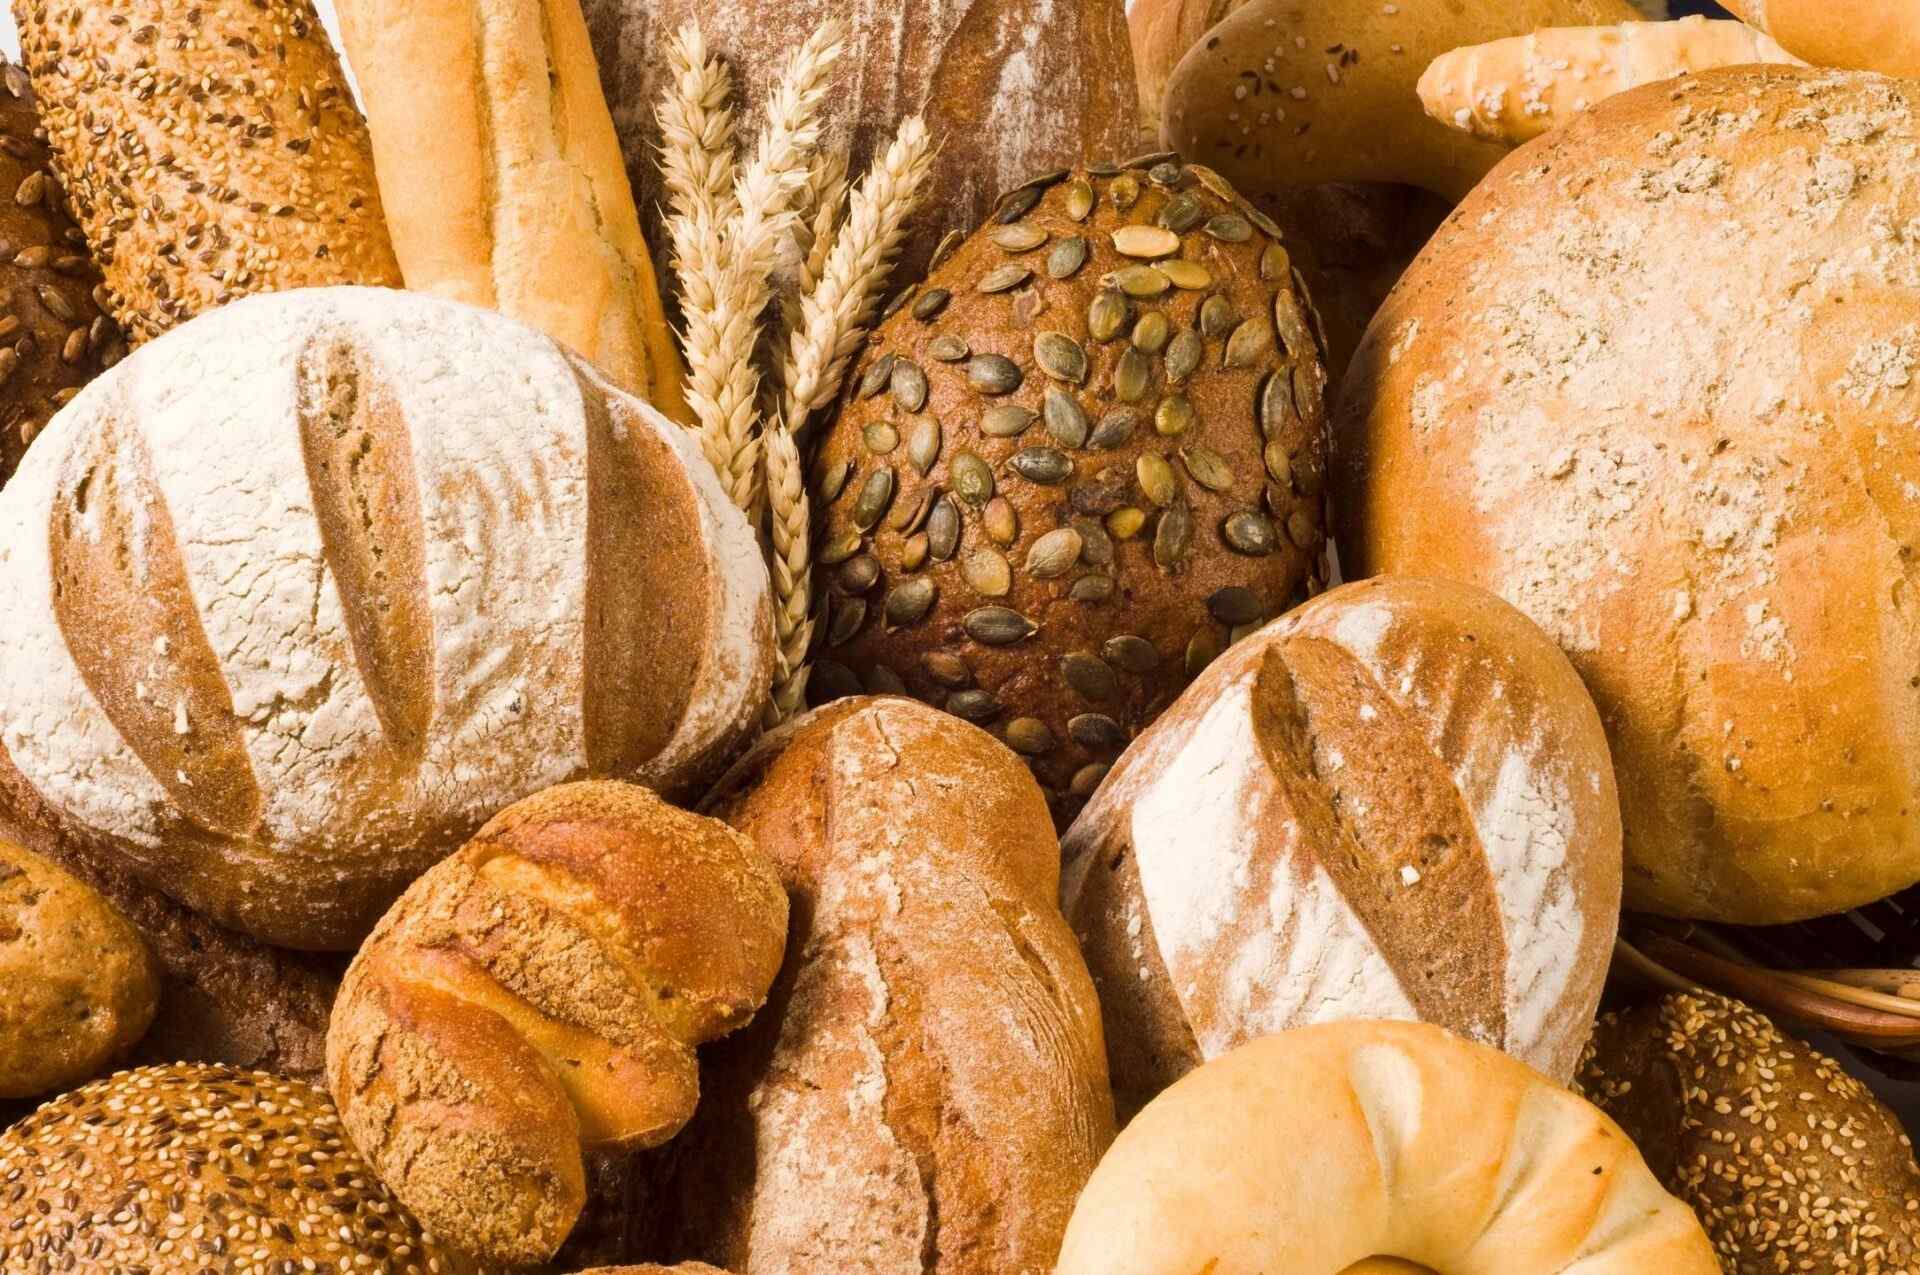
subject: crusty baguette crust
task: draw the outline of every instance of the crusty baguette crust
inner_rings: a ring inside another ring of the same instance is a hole
[[[400,277],[382,215],[365,125],[351,97],[335,50],[310,0],[15,0],[14,13],[56,161],[77,217],[106,275],[114,311],[134,342],[143,342],[206,310],[248,294],[336,284],[398,285]]]
[[[344,0],[339,7],[344,41],[367,106],[382,195],[407,286],[509,314],[584,355],[622,388],[642,396],[673,420],[688,421],[679,355],[667,321],[578,0]]]
[[[1785,48],[1814,65],[1868,70],[1906,78],[1920,77],[1920,2],[1909,0],[1723,0],[1729,10],[1771,36]]]

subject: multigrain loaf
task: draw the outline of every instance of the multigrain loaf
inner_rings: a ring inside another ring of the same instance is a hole
[[[1119,1136],[1077,1206],[1055,1275],[1414,1275],[1428,1271],[1524,1275],[1720,1275],[1711,1244],[1684,1204],[1664,1192],[1621,1129],[1593,1106],[1519,1062],[1427,1024],[1353,1022],[1296,1029],[1253,1042],[1207,1064],[1161,1096]]]
[[[1350,574],[1417,573],[1474,582],[1505,597],[1560,641],[1600,705],[1620,779],[1631,907],[1756,924],[1803,918],[1871,902],[1920,879],[1920,622],[1912,547],[1920,535],[1920,454],[1912,428],[1920,396],[1920,177],[1910,160],[1920,142],[1913,85],[1876,76],[1786,68],[1720,70],[1623,94],[1517,152],[1445,226],[1378,315],[1349,376],[1335,426],[1335,500],[1342,560]]]
[[[1657,1178],[1697,1213],[1720,1255],[1726,1275],[1776,1275],[1790,1270],[1895,1275],[1920,1269],[1920,1169],[1900,1120],[1859,1080],[1803,1041],[1786,1036],[1763,1014],[1710,992],[1671,994],[1659,1001],[1601,1018],[1577,1079],[1577,1088],[1633,1137]]]
[[[460,844],[494,811],[533,791],[582,776],[618,777],[677,792],[719,772],[757,720],[772,674],[767,572],[746,522],[721,491],[692,438],[537,333],[498,316],[421,294],[337,288],[239,302],[145,348],[87,389],[40,441],[0,503],[0,748],[69,835],[211,917],[283,946],[351,948],[411,878]]]
[[[57,170],[106,279],[109,307],[134,341],[144,342],[208,309],[249,294],[337,284],[399,285],[400,279],[376,191],[367,131],[311,0],[17,0],[12,5]]]
[[[1058,852],[1041,795],[1016,758],[974,727],[902,698],[839,703],[799,719],[766,738],[721,786],[712,807],[774,859],[793,905],[786,966],[766,1008],[749,1030],[707,1051],[701,1110],[675,1145],[655,1207],[666,1233],[655,1252],[710,1261],[742,1275],[830,1275],[869,1271],[962,1275],[1039,1275],[1050,1270],[1073,1200],[1114,1132],[1096,1002],[1078,951],[1057,910]]]
[[[692,20],[732,70],[741,136],[758,135],[766,101],[792,51],[830,16],[844,23],[848,45],[827,110],[826,149],[845,151],[853,173],[866,171],[906,116],[921,111],[941,152],[900,258],[903,275],[918,276],[946,231],[971,231],[1003,192],[1039,171],[1097,156],[1133,153],[1138,147],[1138,113],[1122,0],[844,0],[584,0],[584,7],[639,205],[651,217],[662,215],[666,199],[658,163],[656,110],[669,78],[665,54],[671,35]],[[653,221],[647,238],[659,250],[670,241]]]
[[[1101,993],[1115,1092],[1124,1117],[1199,1063],[1271,1031],[1341,1019],[1420,1019],[1506,1051],[1559,1080],[1572,1075],[1594,1015],[1614,940],[1620,895],[1621,841],[1613,774],[1598,715],[1569,663],[1542,632],[1497,598],[1456,584],[1385,578],[1338,588],[1234,646],[1127,753],[1066,836],[1065,906]]]
[[[375,929],[346,975],[328,1036],[328,1079],[346,1129],[386,1183],[432,1230],[469,1252],[512,1265],[549,1260],[572,1228],[586,1199],[582,1150],[628,1151],[656,1146],[675,1135],[693,1113],[701,1089],[694,1048],[742,1027],[763,1004],[786,947],[787,900],[771,866],[750,840],[717,821],[675,810],[639,787],[602,781],[562,786],[524,799],[489,822],[468,845],[417,881]]]

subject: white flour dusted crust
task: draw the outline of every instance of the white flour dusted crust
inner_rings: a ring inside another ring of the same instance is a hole
[[[751,535],[684,434],[530,329],[454,303],[386,291],[335,288],[240,302],[155,343],[75,400],[0,502],[0,747],[68,827],[183,901],[249,933],[287,946],[350,946],[405,883],[518,796],[585,774],[615,774],[671,790],[721,766],[757,712],[769,678],[768,586]]]
[[[1116,1095],[1127,1114],[1195,1065],[1256,1037],[1306,1024],[1353,1019],[1419,1019],[1442,1024],[1562,1078],[1572,1073],[1592,1021],[1612,944],[1620,890],[1620,836],[1612,771],[1598,716],[1569,664],[1542,633],[1498,599],[1463,587],[1405,578],[1353,584],[1308,604],[1231,649],[1127,752],[1066,837],[1065,901],[1103,1001]]]

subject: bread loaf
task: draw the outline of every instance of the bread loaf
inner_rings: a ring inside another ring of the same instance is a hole
[[[1920,1168],[1899,1119],[1861,1082],[1805,1042],[1786,1036],[1764,1015],[1719,995],[1703,992],[1676,995],[1600,1019],[1577,1079],[1578,1090],[1619,1123],[1638,1144],[1657,1178],[1696,1211],[1719,1253],[1725,1275],[1771,1275],[1783,1271],[1837,1271],[1891,1275],[1920,1268]]]
[[[748,526],[721,491],[692,438],[535,333],[497,316],[421,295],[345,288],[253,299],[208,316],[97,380],[55,423],[0,501],[0,640],[0,748],[71,834],[207,915],[281,946],[350,948],[407,883],[515,797],[582,775],[616,776],[675,791],[717,771],[755,723],[772,675],[767,574]]]
[[[1078,1202],[1056,1275],[1347,1275],[1408,1269],[1384,1256],[1412,1262],[1412,1270],[1520,1275],[1719,1275],[1712,1246],[1684,1205],[1664,1192],[1620,1128],[1593,1107],[1515,1060],[1426,1024],[1352,1022],[1297,1029],[1247,1044],[1197,1070],[1156,1100],[1122,1133]]]
[[[577,0],[347,0],[339,5],[343,38],[365,100],[383,199],[406,286],[507,313],[583,354],[619,387],[646,399],[672,419],[691,422],[681,389],[682,372]]]
[[[1571,1076],[1594,1016],[1615,936],[1620,893],[1620,831],[1613,775],[1598,715],[1571,667],[1547,637],[1500,600],[1456,584],[1385,578],[1338,588],[1234,646],[1127,753],[1066,837],[1066,908],[1100,989],[1118,1104],[1125,1116],[1193,1067],[1254,1037],[1304,1024],[1354,1018],[1420,1019],[1507,1051],[1558,1080]]]
[[[570,1231],[585,1200],[582,1148],[628,1150],[655,1146],[673,1136],[692,1114],[700,1089],[693,1048],[743,1026],[764,1001],[785,949],[787,902],[771,867],[749,840],[717,822],[673,809],[638,787],[598,781],[565,786],[528,797],[495,817],[464,849],[423,875],[381,922],[348,971],[328,1035],[328,1081],[350,1135],[389,1186],[430,1228],[466,1250],[511,1265],[549,1260]]]
[[[670,36],[693,20],[732,69],[740,135],[758,135],[765,101],[792,50],[830,17],[839,18],[849,34],[838,89],[829,102],[825,149],[846,151],[854,173],[865,171],[906,116],[923,111],[940,153],[899,263],[903,277],[917,277],[946,231],[971,231],[1006,190],[1037,172],[1098,156],[1130,154],[1138,149],[1138,115],[1123,0],[927,0],[905,7],[897,0],[786,0],[746,5],[733,0],[582,0],[640,207],[654,218],[667,203],[658,165],[656,107],[669,81],[665,53]],[[653,221],[647,237],[658,249],[670,242]]]
[[[793,904],[786,965],[767,1007],[749,1030],[707,1052],[701,1110],[669,1153],[673,1165],[657,1201],[667,1256],[704,1259],[743,1275],[828,1275],[872,1271],[960,1275],[1041,1275],[1050,1270],[1073,1199],[1113,1134],[1097,1006],[1077,949],[1057,910],[1058,851],[1040,793],[1017,759],[975,728],[904,699],[840,703],[797,720],[764,740],[721,786],[713,807],[774,860]]]
[[[124,355],[124,343],[113,320],[104,317],[95,296],[103,283],[71,214],[44,141],[37,135],[38,115],[26,72],[0,60],[0,194],[11,192],[11,199],[0,199],[0,486],[4,485],[30,444],[52,417],[86,382]]]
[[[1920,77],[1920,5],[1913,0],[1847,0],[1837,3],[1814,0],[1724,0],[1728,10],[1779,41],[1786,49],[1818,66],[1853,68],[1908,78]]]
[[[221,1067],[183,1066],[131,1070],[65,1095],[0,1135],[0,1269],[21,1274],[148,1271],[153,1275],[213,1271],[377,1271],[399,1275],[489,1275],[489,1269],[427,1236],[355,1154],[325,1093],[299,1081]]]
[[[148,340],[204,311],[249,294],[332,284],[398,285],[400,280],[375,187],[367,134],[328,36],[309,0],[15,0],[14,13],[58,171],[105,276],[113,312],[136,343]]]
[[[1276,227],[1211,173],[1161,155],[1122,170],[1104,166],[1041,178],[1017,194],[874,333],[816,461],[815,508],[824,510],[819,554],[833,591],[812,683],[817,694],[903,690],[987,728],[1028,758],[1063,827],[1125,746],[1240,629],[1283,613],[1323,582],[1324,354],[1301,283]]]
[[[1501,594],[1557,638],[1585,679],[1607,725],[1623,801],[1630,907],[1750,923],[1789,921],[1866,904],[1920,879],[1920,701],[1910,683],[1920,659],[1911,547],[1920,537],[1920,450],[1910,426],[1920,409],[1920,234],[1920,181],[1908,159],[1920,139],[1913,86],[1872,76],[1785,68],[1721,70],[1628,92],[1516,153],[1445,227],[1378,315],[1347,382],[1335,436],[1342,563],[1351,574],[1416,573],[1465,580]]]

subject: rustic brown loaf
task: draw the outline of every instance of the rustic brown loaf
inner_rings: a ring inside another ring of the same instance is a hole
[[[658,167],[657,105],[669,82],[665,52],[670,38],[686,21],[698,21],[711,47],[731,66],[741,136],[758,135],[766,99],[793,50],[831,16],[846,26],[849,45],[827,106],[827,148],[845,150],[856,175],[882,153],[902,118],[922,111],[940,152],[900,258],[903,276],[918,276],[946,231],[971,231],[1003,191],[1041,170],[1137,149],[1138,114],[1123,0],[954,0],[903,7],[899,0],[800,0],[747,4],[732,0],[583,0],[638,203],[650,219],[660,216],[667,200]],[[657,221],[649,221],[648,239],[659,250],[669,242]]]
[[[489,1275],[489,1269],[427,1236],[357,1156],[325,1094],[301,1081],[222,1067],[178,1066],[123,1072],[57,1099],[0,1135],[0,1270],[38,1275],[43,1272],[379,1271],[393,1275]]]
[[[1853,73],[1754,68],[1717,71],[1624,94],[1514,154],[1445,227],[1379,314],[1346,384],[1335,439],[1340,548],[1348,572],[1444,575],[1496,591],[1540,624],[1567,650],[1601,707],[1621,782],[1631,907],[1756,924],[1804,918],[1874,901],[1920,878],[1920,700],[1909,683],[1920,663],[1910,547],[1920,536],[1920,455],[1910,425],[1920,411],[1920,239],[1903,230],[1920,218],[1920,183],[1908,159],[1920,136],[1911,84]]]
[[[0,503],[0,748],[71,836],[215,919],[282,946],[351,949],[412,877],[447,854],[504,804],[553,784],[587,776],[631,779],[668,792],[700,787],[721,771],[755,726],[771,680],[772,640],[766,569],[748,524],[721,490],[694,439],[539,334],[499,316],[420,294],[370,289],[314,289],[241,301],[149,345],[89,388],[39,442]],[[0,823],[31,817],[0,806]]]
[[[113,320],[104,317],[95,295],[103,283],[68,209],[65,193],[51,167],[48,148],[37,134],[38,116],[28,77],[23,69],[0,59],[0,487],[10,478],[25,450],[53,416],[89,380],[124,355],[124,343]]]
[[[495,817],[465,848],[424,875],[382,920],[347,972],[328,1037],[328,1081],[349,1134],[388,1185],[432,1230],[467,1251],[511,1265],[549,1260],[572,1228],[585,1201],[582,1148],[628,1150],[657,1146],[674,1135],[692,1114],[701,1086],[693,1048],[742,1027],[763,1004],[785,949],[788,905],[773,868],[748,839],[717,821],[675,810],[638,786],[597,782],[564,786],[525,799]]]
[[[1350,1022],[1297,1029],[1251,1042],[1194,1072],[1153,1103],[1121,1135],[1078,1203],[1056,1275],[1386,1275],[1409,1268],[1381,1257],[1411,1259],[1413,1272],[1497,1272],[1502,1275],[1720,1275],[1712,1246],[1684,1205],[1665,1193],[1626,1137],[1602,1112],[1521,1063],[1425,1023]]]
[[[658,1199],[667,1256],[703,1259],[744,1275],[831,1275],[867,1271],[963,1275],[1040,1275],[1050,1269],[1073,1199],[1113,1134],[1097,1005],[1078,951],[1057,910],[1058,852],[1041,795],[1016,759],[977,729],[902,698],[834,704],[766,738],[715,794],[715,808],[773,858],[793,903],[787,964],[766,1009],[751,1029],[707,1052],[701,1111],[669,1152],[674,1168]]]
[[[144,1033],[154,1017],[158,991],[153,961],[135,930],[100,894],[47,859],[0,840],[0,1098],[34,1097],[89,1080]]]
[[[667,320],[577,0],[345,0],[339,6],[343,39],[365,101],[386,214],[407,286],[509,314],[587,356],[617,385],[646,399],[670,418],[688,422],[678,350]]]
[[[1066,836],[1066,907],[1100,991],[1117,1100],[1124,1117],[1201,1062],[1263,1034],[1309,1023],[1358,1018],[1432,1021],[1510,1053],[1558,1080],[1571,1075],[1594,1017],[1615,935],[1620,893],[1620,828],[1613,774],[1599,717],[1573,669],[1545,635],[1498,598],[1458,585],[1393,577],[1340,587],[1234,646],[1128,752]]]
[[[1785,1036],[1759,1012],[1712,993],[1671,994],[1660,1001],[1602,1018],[1578,1078],[1578,1089],[1622,1126],[1638,1145],[1657,1178],[1698,1213],[1729,1275],[1775,1275],[1783,1271],[1826,1271],[1889,1275],[1920,1269],[1920,1168],[1898,1119],[1858,1080],[1805,1042]]]
[[[813,495],[823,523],[818,555],[831,599],[812,680],[816,695],[903,690],[984,726],[1028,757],[1063,827],[1132,735],[1169,704],[1237,629],[1282,614],[1323,581],[1323,357],[1303,288],[1274,226],[1209,172],[1161,156],[1135,168],[1088,170],[1028,187],[931,274],[904,308],[875,331],[817,460]]]
[[[114,313],[135,342],[142,342],[234,298],[262,292],[338,284],[399,285],[400,279],[378,199],[366,130],[312,0],[299,0],[14,0],[14,14],[58,170],[106,280]]]

